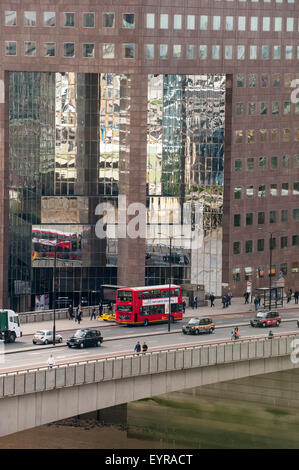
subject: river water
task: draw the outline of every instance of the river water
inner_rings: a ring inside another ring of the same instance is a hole
[[[279,449],[297,449],[299,445],[299,410],[286,407],[275,406],[263,403],[219,397],[202,396],[198,394],[186,393],[172,393],[154,399],[142,400],[128,405],[127,424],[127,430],[117,426],[103,426],[94,420],[78,420],[74,418],[63,422],[48,425],[0,438],[0,449],[131,449]]]

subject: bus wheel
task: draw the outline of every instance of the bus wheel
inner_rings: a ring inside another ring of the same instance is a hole
[[[14,332],[12,332],[9,337],[9,341],[10,343],[14,343],[16,338],[16,336]]]
[[[148,326],[149,324],[148,319],[145,319],[144,322],[144,326]]]

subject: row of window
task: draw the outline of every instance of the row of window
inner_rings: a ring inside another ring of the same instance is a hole
[[[209,57],[209,45],[198,45],[198,56],[196,50],[197,46],[189,44],[184,46],[175,43],[172,47],[172,53],[170,53],[170,49],[168,44],[162,44],[158,45],[152,44],[145,44],[145,57],[150,60],[155,58],[155,49],[158,49],[159,58],[163,60],[169,58],[178,59],[185,58],[190,60],[198,58],[202,60],[207,59],[210,57],[215,60],[221,60],[221,45],[214,45],[210,46],[210,51],[211,55]],[[281,59],[281,52],[284,47],[284,59],[289,60],[295,58],[299,59],[299,46],[288,45],[284,46],[273,46],[273,59]],[[246,54],[246,45],[237,45],[235,48],[231,45],[224,45],[224,59],[229,60],[237,59],[238,60],[245,60]],[[270,50],[271,46],[266,45],[258,46],[254,45],[249,47],[249,58],[256,60],[261,59],[263,60],[270,59]],[[105,43],[101,45],[102,49],[102,58],[115,58],[115,43]],[[24,56],[37,56],[37,45],[36,41],[24,41]],[[95,43],[82,43],[82,57],[89,58],[95,58]],[[125,58],[135,58],[135,43],[130,44],[122,44],[122,56]],[[17,56],[17,41],[5,41],[5,56]],[[75,57],[75,42],[63,43],[63,57]],[[56,43],[43,43],[43,56],[56,56]],[[236,51],[234,57],[234,48]],[[260,48],[260,53],[257,52]]]
[[[273,210],[269,212],[269,223],[286,222],[288,221],[288,209],[284,209],[280,211],[280,222],[278,219],[278,211]],[[254,213],[250,212],[251,213],[246,213],[245,218],[245,226],[249,226],[253,225],[254,219]],[[257,212],[257,225],[261,225],[265,224],[265,212]],[[241,227],[242,218],[241,214],[234,214],[234,227]],[[299,209],[292,209],[293,221],[299,221]]]
[[[253,240],[246,240],[244,243],[244,253],[254,253],[254,244]],[[241,254],[242,250],[242,241],[234,241],[233,244],[233,254],[236,255]],[[256,252],[263,252],[265,248],[265,239],[256,239]],[[280,249],[288,249],[288,236],[280,236]],[[299,236],[295,235],[291,237],[291,241],[292,247],[299,247]],[[272,237],[272,242],[271,249],[274,250],[277,248],[277,242],[275,237]],[[270,248],[270,241],[269,243],[269,250]]]
[[[294,130],[287,128],[282,129],[269,129],[247,130],[235,130],[234,142],[237,144],[241,144],[248,143],[246,144],[265,143],[269,140],[271,144],[272,143],[285,142],[289,142],[293,141],[298,142],[299,140],[299,128],[295,128]],[[292,130],[294,135],[292,137]],[[269,134],[269,139],[267,138]]]
[[[115,44],[111,43],[105,43],[101,45],[102,51],[102,59],[115,59]],[[56,57],[56,43],[51,42],[47,42],[42,44],[42,51],[41,55],[45,57]],[[37,46],[35,41],[24,41],[24,50],[23,52],[25,56],[34,57],[37,55]],[[82,58],[95,58],[95,43],[82,43]],[[62,43],[62,55],[66,58],[75,58],[75,43]],[[135,44],[122,44],[122,58],[135,58]],[[5,56],[17,56],[18,54],[16,41],[5,41]]]
[[[270,85],[274,88],[279,88],[283,82],[284,87],[293,87],[297,85],[292,82],[299,78],[299,75],[295,77],[294,74],[288,73],[282,75],[279,73],[275,73],[271,75],[267,73],[261,73],[260,75],[253,73],[249,73],[247,79],[247,84],[248,88],[257,88],[258,84],[259,84],[261,88],[268,88]],[[246,76],[242,73],[238,73],[236,76],[236,88],[242,88],[246,87]],[[260,77],[258,81],[258,76]]]
[[[263,115],[267,115],[269,110],[269,114],[276,115],[282,114],[285,115],[291,115],[291,101],[283,101],[282,103],[278,101],[272,101],[272,103],[264,102],[253,102],[251,101],[247,103],[246,115],[251,116]],[[243,116],[245,113],[245,106],[243,102],[236,103],[235,112],[236,116]],[[295,106],[295,114],[299,114],[299,100]]]
[[[37,20],[37,11],[23,11],[23,25],[26,27],[44,26],[45,27],[56,27],[56,12],[50,12],[46,11],[42,12],[42,21],[40,25]],[[81,26],[84,28],[95,28],[96,24],[96,17],[95,12],[85,12],[81,14]],[[71,28],[76,26],[76,12],[62,12],[62,26]],[[124,28],[131,29],[135,28],[135,13],[123,13],[121,17],[121,27]],[[115,12],[106,12],[102,14],[102,28],[115,28]],[[4,22],[5,26],[18,26],[17,11],[5,11],[5,18]]]
[[[270,163],[269,168],[270,170],[283,169],[287,169],[291,168],[298,169],[299,167],[299,155],[295,155],[293,161],[293,165],[291,165],[291,157],[288,155],[284,155],[281,159],[277,156],[273,156],[268,159]],[[257,158],[251,157],[246,158],[246,165],[244,165],[244,169],[248,171],[254,171],[255,167],[255,162],[257,162],[258,168],[260,170],[264,170],[268,169],[267,162],[267,156],[262,156]],[[243,159],[239,158],[234,160],[234,170],[238,172],[243,170]],[[281,163],[281,165],[278,164]]]
[[[184,28],[188,30],[193,30],[198,29],[204,31],[208,30],[219,31],[230,31],[237,30],[242,32],[247,30],[254,32],[260,31],[267,32],[282,32],[280,31],[290,32],[299,31],[299,23],[296,18],[292,17],[283,18],[279,17],[238,16],[239,17],[229,16],[224,17],[217,15],[199,15],[198,19],[195,15],[187,15],[162,13],[158,15],[154,13],[145,13],[145,27],[149,29],[168,29],[172,26],[174,30],[180,30]],[[80,25],[84,28],[96,28],[96,12],[82,12]],[[26,27],[34,27],[39,25],[36,11],[23,11],[23,25]],[[56,12],[43,11],[42,14],[42,20],[40,25],[46,27],[56,27]],[[61,25],[68,28],[76,27],[76,12],[62,12]],[[135,29],[135,13],[121,13],[121,28]],[[102,12],[102,28],[115,28],[116,24],[115,16],[115,12]],[[4,16],[4,22],[5,26],[18,26],[17,11],[7,10]]]
[[[269,184],[269,195],[275,197],[279,195],[284,196],[289,195],[289,183],[281,183],[280,189],[276,183]],[[245,195],[246,193],[246,198],[250,199],[254,198],[255,194],[254,195],[255,190],[253,185],[249,185],[244,188]],[[266,184],[261,184],[257,186],[257,196],[262,198],[266,197]],[[243,195],[243,188],[240,186],[236,186],[234,189],[234,200],[241,200]],[[293,194],[298,195],[299,191],[298,192],[299,186],[296,182],[293,189]]]
[[[256,270],[256,278],[259,279],[266,277],[268,277],[270,273],[270,269],[261,265],[256,267],[255,272]],[[245,267],[243,271],[245,281],[249,281],[253,279],[254,272],[254,268],[250,267]],[[241,268],[234,268],[232,271],[232,280],[235,282],[241,282]],[[285,277],[288,273],[288,263],[284,262],[280,264],[279,275],[280,273]],[[299,273],[299,262],[295,261],[290,264],[290,269],[291,273]],[[271,276],[275,276],[277,273],[276,265],[272,264],[271,267]]]

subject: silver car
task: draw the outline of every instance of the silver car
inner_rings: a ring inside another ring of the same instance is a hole
[[[33,344],[45,344],[53,343],[53,332],[48,330],[39,330],[34,334],[32,342],[33,342]],[[62,336],[58,334],[56,334],[55,337],[55,343],[61,343],[62,341]]]

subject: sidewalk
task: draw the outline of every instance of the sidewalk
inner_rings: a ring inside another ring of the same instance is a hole
[[[221,315],[230,315],[232,316],[242,314],[242,313],[253,316],[255,313],[254,304],[244,304],[244,298],[233,298],[230,307],[223,309],[222,306],[221,299],[215,299],[215,307],[208,306],[195,308],[188,307],[185,312],[184,318],[197,317],[207,317]],[[64,319],[60,320],[56,320],[56,331],[69,331],[76,330],[80,328],[103,327],[114,325],[114,322],[105,321],[101,319],[90,320],[86,313],[82,318],[80,325],[73,320]],[[22,331],[23,335],[28,335],[33,334],[38,330],[53,330],[53,320],[48,321],[42,321],[22,324]],[[299,317],[299,305],[294,304],[294,298],[288,303],[285,302],[283,308],[277,309],[281,314],[289,311],[298,311],[298,319]]]

